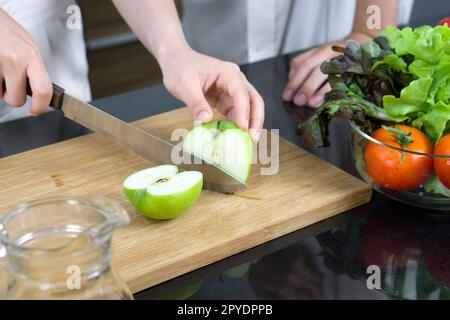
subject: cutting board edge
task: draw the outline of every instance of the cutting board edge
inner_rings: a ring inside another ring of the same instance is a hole
[[[304,148],[297,145],[288,140],[283,138],[280,136],[281,140],[282,138],[285,144],[286,143],[290,145],[295,148],[300,149],[306,153],[309,154],[326,163],[329,165],[333,166],[335,169],[348,176],[350,176],[360,181],[361,184],[365,184],[371,191],[372,189],[372,187],[360,178],[355,176],[344,170],[339,167],[338,167],[326,160],[318,156]],[[372,190],[371,193],[372,195]]]
[[[195,252],[191,261],[202,262],[190,267],[191,262],[186,258],[179,263],[187,267],[180,271],[178,270],[172,271],[157,280],[149,281],[154,276],[155,272],[151,272],[147,270],[147,275],[140,275],[141,270],[135,270],[135,274],[127,273],[127,281],[135,292],[141,291],[150,287],[211,264],[217,261],[244,251],[297,230],[303,227],[315,224],[339,213],[346,211],[370,200],[370,196],[372,192],[371,188],[359,179],[338,168],[333,166],[338,171],[341,173],[343,179],[350,180],[350,176],[353,180],[351,184],[355,187],[355,192],[350,195],[343,195],[339,198],[344,204],[338,203],[333,204],[332,209],[326,207],[327,204],[317,207],[313,212],[321,211],[325,212],[328,210],[327,214],[323,213],[319,220],[315,220],[314,223],[307,223],[298,225],[291,230],[286,228],[291,226],[284,226],[281,224],[289,224],[289,220],[279,221],[271,227],[264,232],[270,235],[270,228],[280,228],[286,231],[281,234],[273,232],[274,236],[265,238],[259,241],[249,242],[251,245],[246,244],[240,248],[238,244],[243,239],[254,237],[258,239],[259,230],[254,230],[233,240],[234,253],[227,253],[226,248],[227,244],[216,245],[213,249],[208,249],[202,253]],[[86,139],[99,139],[104,140],[104,137],[95,133],[91,133],[82,136],[34,149],[15,155],[3,158],[4,159],[20,156],[34,152],[37,150],[50,148],[72,141],[78,141]],[[332,167],[330,163],[296,145],[285,139],[282,139],[294,148],[304,151]],[[131,123],[143,128],[146,122],[151,118],[146,118]],[[213,257],[217,257],[217,248],[224,248],[219,259]],[[303,219],[302,216],[291,217],[292,221]],[[304,212],[306,216],[311,215],[308,210]],[[209,259],[202,260],[206,253]],[[361,199],[356,193],[362,192]],[[162,269],[156,269],[156,272],[162,272]],[[177,109],[169,112],[181,111]],[[112,140],[110,144],[116,144]],[[155,131],[149,130],[151,132],[155,133]],[[366,189],[371,191],[367,193]],[[130,270],[134,270],[132,266]],[[145,283],[144,287],[141,283]],[[181,112],[187,112],[186,110]]]
[[[213,248],[209,248],[207,252],[203,252],[190,257],[189,259],[197,259],[203,263],[187,268],[182,271],[167,272],[168,268],[173,267],[173,264],[165,265],[158,270],[153,270],[152,273],[160,272],[167,275],[163,277],[159,276],[154,276],[147,280],[148,273],[132,278],[128,277],[127,283],[133,293],[137,293],[202,268],[210,265],[218,261],[228,258],[245,251],[250,250],[258,246],[282,237],[306,227],[314,225],[339,214],[358,207],[368,203],[371,199],[373,191],[370,186],[363,183],[359,188],[355,194],[343,196],[341,201],[346,203],[334,210],[329,210],[326,204],[318,209],[320,212],[320,217],[315,223],[298,223],[302,220],[304,220],[304,216],[295,216],[261,230],[253,231],[242,237],[237,238]],[[249,242],[244,246],[240,246],[239,242],[253,239],[258,232],[264,232],[267,236],[258,241]],[[232,246],[240,249],[230,251],[223,248],[224,246],[228,247]],[[277,229],[278,227],[286,230],[282,232],[270,231],[270,229]],[[304,214],[312,214],[312,212],[308,212]],[[184,264],[183,265],[188,264],[187,260]]]

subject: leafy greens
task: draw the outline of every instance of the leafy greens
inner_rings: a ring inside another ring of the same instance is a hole
[[[327,76],[333,90],[325,96],[325,102],[309,120],[299,126],[299,131],[310,145],[319,147],[328,145],[328,122],[332,117],[343,116],[357,123],[365,131],[369,133],[385,124],[405,123],[425,132],[435,144],[445,134],[450,131],[450,29],[447,25],[435,27],[427,26],[415,29],[408,28],[400,29],[388,27],[377,39],[360,44],[355,41],[349,41],[346,47],[333,47],[341,55],[322,65],[321,69]]]

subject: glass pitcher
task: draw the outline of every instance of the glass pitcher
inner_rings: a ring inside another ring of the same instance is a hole
[[[110,267],[111,249],[111,240],[113,232],[116,228],[129,223],[129,216],[123,208],[111,199],[104,197],[95,197],[90,199],[60,198],[20,205],[4,216],[0,221],[0,251],[6,252],[4,259],[3,275],[0,279],[0,297],[6,299],[132,299],[133,297],[125,283],[113,273]]]

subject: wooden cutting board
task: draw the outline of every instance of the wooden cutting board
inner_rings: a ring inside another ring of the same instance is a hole
[[[129,203],[122,190],[122,181],[133,172],[155,165],[105,138],[92,134],[9,157],[0,159],[0,216],[20,203],[56,196],[80,196],[107,195],[119,201],[129,212],[131,219],[130,225],[116,231],[113,240],[113,269],[125,279],[133,292],[137,292],[304,227],[368,202],[371,196],[371,189],[368,185],[284,140],[280,141],[279,173],[273,176],[261,176],[258,164],[254,166],[253,173],[248,182],[249,189],[236,195],[227,195],[205,191],[191,210],[175,220],[159,222],[142,217]],[[172,130],[178,128],[192,128],[193,124],[188,110],[184,108],[139,121],[136,125],[169,141]]]

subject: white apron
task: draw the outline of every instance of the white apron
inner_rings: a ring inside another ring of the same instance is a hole
[[[0,7],[28,31],[40,49],[48,72],[52,81],[66,89],[67,92],[83,100],[87,101],[91,99],[90,87],[88,77],[88,67],[83,33],[82,29],[67,28],[67,20],[70,15],[66,12],[68,7],[76,3],[74,0],[0,0]],[[29,112],[30,98],[27,103],[23,108],[12,108],[6,105],[4,101],[0,99],[0,123],[31,115]]]
[[[193,48],[203,53],[222,59],[241,64],[265,59],[273,57],[280,53],[288,53],[308,48],[331,41],[342,39],[350,33],[352,29],[357,0],[187,0],[183,0],[183,25],[187,39]],[[400,0],[399,23],[404,24],[408,22],[412,11],[413,0]],[[289,25],[285,28],[292,1],[292,14]],[[287,30],[283,48],[281,48],[284,30]]]

